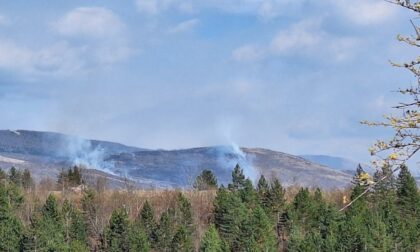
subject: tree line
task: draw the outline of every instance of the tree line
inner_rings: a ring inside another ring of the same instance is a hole
[[[195,213],[187,196],[181,190],[175,194],[174,203],[159,213],[146,199],[134,217],[130,217],[129,206],[122,204],[114,208],[106,224],[102,227],[98,220],[101,208],[98,192],[89,188],[84,189],[79,200],[52,193],[31,212],[29,222],[25,223],[17,213],[24,201],[35,195],[24,193],[34,184],[28,170],[21,172],[13,167],[8,173],[0,172],[0,251],[200,251],[216,252],[233,251],[415,251],[420,248],[420,196],[414,179],[406,166],[401,166],[399,174],[395,176],[389,174],[388,179],[378,182],[375,187],[342,212],[338,205],[327,200],[320,189],[312,190],[303,187],[290,199],[286,199],[286,191],[278,179],[268,180],[262,175],[255,186],[245,175],[238,164],[232,172],[232,181],[226,186],[218,186],[216,178],[210,170],[204,170],[197,178],[194,184],[196,190],[214,193],[213,207],[204,232],[198,235],[198,225],[194,219]],[[350,191],[350,200],[354,199],[369,186],[366,174],[359,165],[356,171]],[[73,168],[59,174],[58,182],[75,185],[83,182],[79,170]],[[385,167],[370,179],[376,182],[386,174],[392,172],[389,168]]]

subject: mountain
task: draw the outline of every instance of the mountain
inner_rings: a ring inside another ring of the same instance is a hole
[[[353,175],[358,165],[358,163],[354,161],[344,158],[325,155],[300,155],[300,158],[301,157],[312,162],[320,164],[336,170],[344,172]],[[367,169],[371,169],[365,165],[361,165]]]
[[[311,187],[332,188],[342,188],[348,186],[352,176],[344,172],[332,169],[326,166],[312,162],[301,157],[262,148],[239,148],[235,146],[216,146],[176,150],[149,150],[106,141],[88,140],[73,136],[56,133],[19,130],[15,131],[7,130],[0,130],[0,167],[7,168],[12,166],[30,169],[36,180],[47,176],[55,178],[61,169],[74,165],[82,165],[90,169],[88,174],[92,177],[106,177],[113,187],[122,186],[129,179],[139,187],[183,187],[191,185],[195,177],[204,169],[212,169],[220,183],[226,184],[230,181],[232,168],[238,163],[244,170],[245,175],[256,181],[261,173],[270,178],[277,176],[285,186],[296,185]]]

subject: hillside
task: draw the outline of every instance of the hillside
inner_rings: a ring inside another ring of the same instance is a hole
[[[91,169],[90,174],[95,170],[102,176],[107,176],[115,187],[124,182],[124,178],[128,178],[136,182],[138,186],[147,187],[183,187],[191,185],[194,178],[204,169],[209,169],[213,170],[220,183],[226,184],[230,179],[231,170],[238,162],[243,169],[246,175],[255,180],[262,174],[268,177],[277,177],[286,185],[298,185],[311,187],[332,188],[342,188],[348,185],[351,178],[350,175],[304,159],[304,158],[266,149],[256,148],[237,148],[233,146],[219,146],[195,148],[179,150],[148,150],[105,141],[89,140],[57,133],[29,131],[20,130],[16,131],[2,130],[0,134],[0,167],[7,168],[12,166],[30,169],[37,179],[47,176],[54,177],[64,168],[77,164],[86,166]],[[115,182],[119,176],[122,183]]]

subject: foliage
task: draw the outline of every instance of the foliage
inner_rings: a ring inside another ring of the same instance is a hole
[[[22,237],[23,226],[18,218],[14,215],[12,206],[10,203],[8,194],[6,188],[0,184],[0,251],[18,251]]]
[[[216,228],[215,228],[214,224],[211,224],[201,240],[200,251],[203,252],[223,252],[223,244],[222,240],[221,240]]]
[[[194,180],[193,188],[199,190],[207,190],[216,189],[217,187],[217,180],[215,176],[211,170],[208,170],[206,169],[202,171],[200,175],[196,177],[195,182]]]
[[[144,230],[147,238],[150,243],[153,244],[157,241],[156,234],[156,230],[157,228],[152,207],[151,206],[147,200],[146,201],[141,210],[137,219],[137,223],[138,229],[140,229]]]
[[[394,114],[385,116],[385,121],[381,122],[372,122],[364,121],[363,123],[372,126],[380,126],[393,129],[394,135],[390,140],[378,140],[370,149],[371,154],[377,158],[372,162],[378,167],[385,165],[390,165],[392,169],[397,169],[408,160],[414,156],[420,149],[420,114],[419,110],[420,106],[420,58],[418,57],[410,62],[400,64],[391,62],[393,66],[407,69],[416,79],[416,84],[408,87],[399,89],[397,92],[404,96],[404,100],[394,107],[394,108],[401,112],[399,116]],[[398,35],[397,39],[402,42],[417,49],[420,45],[420,28],[411,21],[416,36],[406,36]],[[416,15],[420,15],[420,6],[419,2],[407,0],[391,0],[393,3],[414,11]]]
[[[128,251],[130,247],[129,232],[129,222],[127,212],[123,209],[115,209],[112,214],[109,223],[109,225],[104,232],[104,247],[106,251]]]
[[[73,187],[78,186],[82,184],[82,177],[81,170],[77,165],[73,167],[66,170],[63,169],[58,176],[57,183],[60,187],[62,189],[66,189],[70,187]]]
[[[157,214],[150,203],[154,199],[146,200],[135,218],[131,219],[130,205],[121,204],[113,208],[111,216],[102,216],[101,208],[107,205],[101,202],[103,195],[90,189],[84,190],[80,201],[65,197],[62,204],[50,193],[43,204],[34,206],[29,225],[24,225],[20,213],[24,199],[30,199],[34,194],[23,194],[23,184],[17,186],[15,176],[5,176],[0,184],[0,251],[7,251],[194,251],[361,251],[414,251],[420,249],[418,238],[420,234],[420,196],[414,179],[406,166],[402,166],[397,177],[389,174],[387,179],[381,179],[385,173],[392,173],[389,167],[385,167],[372,178],[376,185],[344,211],[339,211],[339,206],[328,201],[320,189],[301,188],[289,201],[285,201],[285,190],[276,178],[269,183],[262,175],[255,188],[244,176],[239,166],[232,174],[232,182],[228,188],[222,186],[217,190],[213,203],[212,213],[204,226],[205,233],[200,237],[197,231],[197,210],[185,194],[189,193],[171,192],[171,198],[157,221]],[[359,176],[365,172],[359,165],[353,180],[353,186],[350,191],[350,199],[354,199],[369,187]],[[121,200],[120,196],[114,199]]]

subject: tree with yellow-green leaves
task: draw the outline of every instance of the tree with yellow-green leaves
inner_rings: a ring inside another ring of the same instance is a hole
[[[410,62],[402,63],[398,63],[390,62],[393,66],[407,69],[415,77],[416,81],[414,85],[399,89],[398,92],[404,96],[404,101],[393,107],[400,112],[399,115],[389,115],[385,116],[385,120],[381,122],[372,122],[364,121],[362,123],[372,126],[379,126],[394,129],[394,136],[387,140],[378,140],[369,150],[372,156],[377,157],[372,161],[375,166],[380,168],[386,164],[396,170],[403,164],[414,156],[420,149],[420,84],[420,56]],[[408,36],[398,35],[397,39],[402,42],[414,47],[420,47],[420,26],[411,21],[414,31],[414,36]],[[420,1],[400,0],[390,0],[389,2],[403,7],[413,11],[416,15],[420,15]]]

